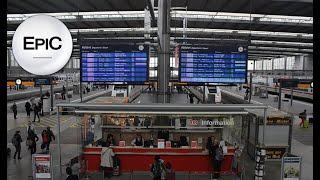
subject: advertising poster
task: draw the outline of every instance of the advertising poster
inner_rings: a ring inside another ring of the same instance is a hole
[[[301,157],[284,157],[282,161],[282,180],[300,180],[301,170]]]
[[[33,167],[35,178],[41,178],[39,179],[46,178],[51,178],[51,159],[50,155],[33,155]]]

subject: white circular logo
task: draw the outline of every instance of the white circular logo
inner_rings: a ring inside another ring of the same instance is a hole
[[[243,52],[243,47],[239,47],[238,50],[239,52]]]
[[[33,74],[38,75],[49,75],[54,73],[58,71],[64,67],[69,60],[72,53],[73,45],[72,41],[72,37],[67,27],[59,20],[51,16],[45,15],[37,15],[29,18],[19,25],[13,37],[12,44],[12,48],[14,56],[19,65],[25,70]]]
[[[140,51],[144,50],[144,46],[143,45],[139,45],[139,47],[138,47]]]
[[[21,79],[16,79],[16,81],[15,81],[17,85],[20,85],[22,83]]]

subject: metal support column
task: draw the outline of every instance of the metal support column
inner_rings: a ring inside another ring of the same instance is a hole
[[[203,100],[202,101],[204,105],[205,103],[205,88],[206,86],[204,84],[203,89]]]
[[[249,84],[250,82],[249,87],[249,105],[251,103],[252,91],[252,73],[250,73],[250,80]]]
[[[51,99],[51,111],[53,111],[53,106],[54,96],[53,83],[53,78],[51,78],[50,81],[51,82],[50,85],[51,97],[50,95]]]
[[[267,108],[265,108],[264,111],[264,119],[263,123],[264,121],[263,132],[262,143],[264,147],[265,145],[265,134],[266,130],[267,118]]]
[[[80,79],[80,89],[79,87],[80,91],[80,102],[82,102],[82,92],[83,94],[82,83]]]
[[[42,85],[40,85],[40,97],[41,97],[43,93],[42,90]]]
[[[279,92],[278,99],[278,109],[281,110],[281,92],[282,86],[282,82],[280,79],[279,84],[279,90],[278,94]]]
[[[60,136],[60,124],[59,109],[60,107],[58,107],[57,110],[57,118],[58,124],[57,124],[58,126],[58,130],[57,128],[58,132],[58,139],[57,137],[58,146],[59,162],[59,174],[61,178],[62,174],[62,167],[61,152],[61,143],[60,139],[61,141]],[[62,107],[61,107],[62,110],[64,108]]]
[[[158,58],[158,90],[158,103],[169,103],[168,92],[169,83],[170,75],[170,18],[170,12],[171,0],[160,0],[162,1],[158,1],[158,34],[160,46],[158,50],[159,51]]]

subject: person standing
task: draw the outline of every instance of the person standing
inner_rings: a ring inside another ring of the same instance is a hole
[[[210,154],[213,165],[214,169],[213,180],[217,180],[220,176],[221,166],[223,159],[223,151],[219,144],[218,140],[215,139],[213,138],[215,137],[209,137],[207,146],[209,151],[209,156]],[[214,141],[212,140],[214,139]]]
[[[29,117],[30,119],[31,105],[29,101],[27,101],[25,105],[25,108],[27,113],[27,117]]]
[[[101,153],[101,162],[100,166],[105,170],[108,171],[104,174],[106,175],[104,176],[111,177],[113,168],[113,159],[112,157],[116,156],[115,155],[112,149],[112,148],[109,147],[109,144],[107,144],[106,147],[103,147]]]
[[[36,143],[39,139],[39,138],[35,133],[34,131],[31,131],[31,133],[29,137],[31,141],[32,142],[30,147],[31,151],[31,156],[36,153],[36,145],[37,147]]]
[[[190,104],[193,104],[194,102],[194,97],[193,93],[189,93],[189,96]]]
[[[72,168],[71,167],[67,167],[66,170],[67,175],[68,175],[66,179],[67,180],[79,180],[79,179],[78,175],[76,175],[72,174]]]
[[[34,118],[33,122],[35,122],[36,118],[37,116],[39,120],[38,122],[40,122],[40,118],[39,114],[40,110],[39,106],[36,104],[34,104],[33,108],[34,106]]]
[[[298,125],[301,126],[303,127],[304,126],[304,122],[305,122],[307,116],[306,109],[304,111],[299,114],[299,118],[301,119],[301,123]]]
[[[66,100],[65,93],[66,95],[66,89],[64,85],[63,84],[62,91],[62,99],[65,100]]]
[[[161,156],[157,155],[155,157],[155,162],[151,165],[151,169],[150,171],[152,172],[153,178],[155,180],[160,180],[165,179],[165,173],[166,173],[163,163],[164,165],[164,161],[159,157]]]
[[[16,159],[16,155],[18,154],[18,159],[21,159],[20,152],[21,154],[21,145],[22,139],[20,133],[20,131],[16,131],[13,138],[12,139],[12,143],[15,147],[16,151],[15,151],[13,159]]]
[[[10,109],[13,111],[14,115],[14,119],[17,119],[17,106],[15,102],[14,102]]]
[[[52,140],[52,139],[55,140],[55,137],[52,131],[51,131],[49,126],[48,126],[46,131],[47,133],[48,142],[47,143],[46,150],[49,151],[49,147]]]
[[[38,101],[39,111],[40,115],[43,116],[43,103],[41,99]]]
[[[28,123],[27,132],[28,138],[30,136],[32,131],[35,132],[36,132],[35,129],[35,127],[33,123],[29,121]]]
[[[134,139],[133,140],[131,143],[131,145],[136,146],[142,146],[143,148],[144,144],[144,140],[141,135],[142,134],[137,134],[137,137]]]

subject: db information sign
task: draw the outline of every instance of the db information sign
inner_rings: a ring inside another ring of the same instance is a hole
[[[52,156],[49,154],[33,154],[32,158],[33,170],[33,177],[37,179],[53,179],[52,172]]]
[[[282,161],[281,180],[300,180],[301,178],[301,166],[302,158],[300,157],[283,157],[282,160]]]

